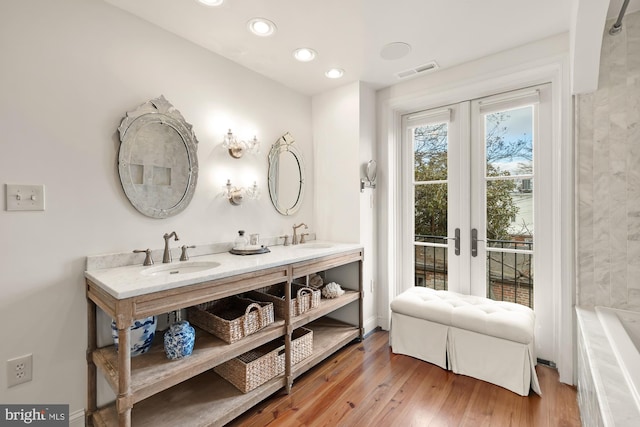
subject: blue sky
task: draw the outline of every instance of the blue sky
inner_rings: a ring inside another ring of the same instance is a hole
[[[533,110],[531,106],[526,106],[506,111],[509,117],[501,126],[507,126],[507,131],[504,137],[507,142],[512,141],[516,141],[519,139],[531,140],[533,132],[532,125],[532,116]],[[519,163],[531,163],[530,160],[523,158],[514,158],[510,159],[499,160],[493,163],[502,170],[506,170],[510,171],[512,175],[516,174]]]

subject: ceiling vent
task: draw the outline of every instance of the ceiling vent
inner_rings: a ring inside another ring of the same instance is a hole
[[[435,61],[431,61],[427,63],[407,70],[396,73],[396,76],[400,79],[404,79],[416,76],[425,74],[429,72],[437,70],[439,67]]]

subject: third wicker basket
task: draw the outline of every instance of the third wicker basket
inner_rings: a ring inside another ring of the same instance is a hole
[[[232,343],[261,329],[274,322],[274,305],[269,302],[263,302],[235,296],[209,302],[188,308],[188,318],[191,323],[213,334],[228,343]]]
[[[290,308],[291,316],[298,316],[306,312],[319,306],[321,297],[321,291],[307,287],[292,282],[291,287],[291,299]],[[287,310],[285,299],[285,289],[286,283],[279,284],[247,293],[251,298],[263,301],[273,302],[276,315],[280,318],[285,318],[285,314]]]

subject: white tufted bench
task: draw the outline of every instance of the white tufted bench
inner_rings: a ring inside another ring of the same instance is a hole
[[[422,287],[414,287],[397,296],[391,303],[391,344],[393,352],[418,358],[460,374],[471,376],[503,387],[523,396],[528,395],[530,389],[541,395],[535,368],[534,330],[535,316],[533,310],[520,304],[498,301],[446,291],[439,291]]]

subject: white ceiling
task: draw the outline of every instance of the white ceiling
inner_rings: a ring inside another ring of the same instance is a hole
[[[221,7],[204,7],[194,0],[105,0],[105,1],[289,87],[303,94],[312,95],[358,80],[366,82],[379,89],[401,81],[394,74],[435,60],[442,69],[570,30],[573,2],[590,0],[259,0],[226,0]],[[267,18],[276,24],[277,32],[270,38],[257,37],[247,31],[247,21],[255,17]],[[401,59],[385,60],[380,57],[380,49],[389,42],[405,42],[412,46],[411,52]],[[291,54],[298,47],[311,47],[319,53],[317,59],[309,63],[299,63]],[[332,67],[344,68],[345,76],[337,80],[326,79],[323,72]],[[610,16],[617,16],[622,0],[611,0]],[[632,0],[627,12],[640,9],[640,0]]]

